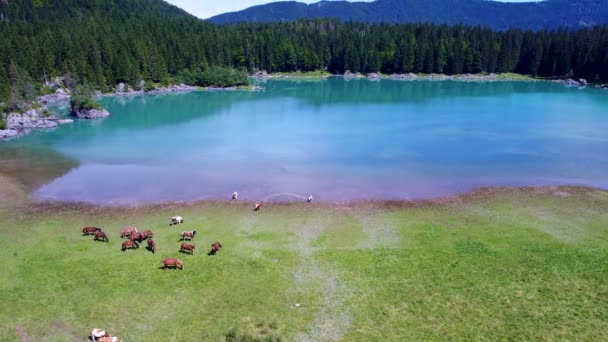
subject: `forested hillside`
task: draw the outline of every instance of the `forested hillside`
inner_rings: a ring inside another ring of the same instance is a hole
[[[188,81],[194,71],[204,71],[215,65],[253,70],[264,69],[270,72],[326,69],[332,73],[363,72],[403,73],[408,72],[449,74],[490,72],[514,72],[548,77],[569,75],[599,81],[608,79],[608,27],[596,27],[582,30],[532,31],[510,30],[502,32],[477,27],[422,24],[391,25],[344,22],[322,19],[281,23],[248,23],[220,25],[198,20],[184,12],[159,0],[119,0],[105,1],[85,0],[9,1],[8,5],[2,0],[0,6],[0,98],[8,98],[12,76],[26,73],[38,84],[45,79],[71,73],[105,91],[119,82],[134,84],[144,79],[159,82]]]
[[[352,21],[376,23],[429,23],[455,25],[462,24],[505,30],[510,28],[529,29],[552,29],[561,27],[574,28],[582,28],[597,25],[608,24],[608,0],[545,0],[541,1],[531,0],[524,2],[508,2],[492,0],[377,0],[372,2],[325,1],[309,4],[293,1],[279,1],[251,7],[238,12],[226,13],[210,18],[215,23],[258,22],[277,22],[302,19],[321,18],[332,18],[344,21]]]

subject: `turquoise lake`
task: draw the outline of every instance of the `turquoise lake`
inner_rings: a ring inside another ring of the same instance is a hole
[[[185,94],[103,98],[103,105],[114,115],[99,121],[80,121],[46,132],[36,132],[23,138],[0,144],[0,172],[26,178],[34,174],[41,178],[32,190],[36,198],[109,204],[130,204],[207,199],[229,199],[233,191],[238,191],[242,200],[302,200],[311,193],[319,201],[345,201],[369,199],[423,199],[463,192],[482,186],[525,185],[583,185],[608,188],[608,92],[604,90],[570,88],[547,82],[370,81],[330,78],[316,81],[275,80],[264,83],[265,92],[195,92]],[[57,108],[64,116],[67,109]]]

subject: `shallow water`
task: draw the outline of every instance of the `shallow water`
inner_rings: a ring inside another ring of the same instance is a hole
[[[153,202],[229,198],[234,190],[245,200],[302,200],[310,193],[318,200],[341,201],[365,199],[420,199],[466,191],[479,186],[502,185],[553,185],[566,184],[608,187],[608,92],[596,89],[578,89],[545,82],[507,82],[401,81],[383,80],[379,82],[331,78],[323,81],[267,81],[266,92],[197,92],[188,94],[144,96],[128,98],[104,98],[103,105],[114,114],[100,121],[81,121],[47,132],[40,132],[0,145],[0,156],[8,155],[7,151],[36,151],[32,166],[49,170],[46,183],[35,190],[36,198],[111,204],[132,204]],[[5,160],[0,162],[0,173],[8,165]]]

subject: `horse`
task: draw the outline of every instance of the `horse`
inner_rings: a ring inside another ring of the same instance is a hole
[[[103,337],[97,340],[95,341],[97,342],[122,342],[117,338],[119,337]]]
[[[263,203],[261,202],[257,203],[256,203],[253,211],[257,211],[261,210],[261,209],[263,205]]]
[[[90,340],[94,341],[95,342],[99,342],[103,340],[101,339],[105,339],[112,338],[110,334],[106,331],[102,329],[101,329],[96,328],[92,329],[89,336]]]
[[[135,232],[131,234],[129,239],[133,241],[138,241],[136,242],[141,243],[144,239],[143,233],[139,232]]]
[[[82,230],[83,236],[92,235],[94,235],[96,232],[101,231],[101,228],[93,227],[84,227]]]
[[[221,243],[217,242],[216,242],[211,245],[211,250],[208,254],[208,256],[215,255],[222,247]]]
[[[196,233],[196,231],[183,231],[181,234],[181,240],[188,240],[192,241],[194,236]]]
[[[180,253],[188,253],[193,255],[194,251],[196,247],[195,245],[188,243],[182,243],[180,249]]]
[[[126,227],[121,230],[121,238],[125,238],[129,237],[134,233],[138,232],[137,228],[135,227]]]
[[[164,270],[168,268],[182,269],[183,271],[184,267],[184,264],[179,259],[175,258],[166,258],[162,260],[162,264],[161,268]]]
[[[232,196],[232,200],[238,200],[238,194],[237,192],[233,192]]]
[[[148,250],[151,251],[154,255],[155,253],[156,247],[155,243],[153,239],[149,239],[147,240]]]
[[[171,226],[173,225],[182,224],[184,220],[183,219],[181,216],[174,216],[176,217],[172,217],[169,225]]]
[[[153,232],[150,230],[145,230],[145,231],[141,233],[141,235],[143,238],[144,239],[153,238]]]
[[[122,243],[122,247],[121,249],[123,252],[127,250],[128,249],[138,249],[139,247],[139,243],[138,245],[137,241],[131,240],[127,240]]]
[[[96,241],[109,242],[109,238],[107,237],[106,233],[101,230],[99,231],[97,231],[94,236],[94,241]]]

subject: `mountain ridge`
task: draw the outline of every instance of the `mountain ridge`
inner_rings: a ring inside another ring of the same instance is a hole
[[[341,20],[376,23],[408,23],[421,22],[454,25],[459,24],[479,26],[502,30],[511,28],[530,29],[552,29],[560,27],[571,28],[580,28],[608,24],[608,1],[596,0],[549,0],[537,2],[509,3],[485,0],[377,0],[373,2],[324,1],[308,4],[295,1],[280,1],[251,7],[240,11],[221,14],[207,19],[212,22],[222,24],[240,22],[278,22],[302,19],[323,18],[336,18]]]

